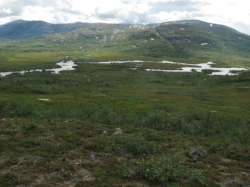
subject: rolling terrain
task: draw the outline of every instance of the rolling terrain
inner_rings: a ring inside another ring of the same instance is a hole
[[[65,24],[52,24],[41,21],[30,21],[18,20],[13,22],[5,24],[0,26],[0,39],[5,40],[23,40],[31,38],[34,38],[39,36],[51,34],[63,32],[67,32],[81,28],[85,26],[87,24],[83,23]]]
[[[15,73],[0,78],[0,186],[33,186],[38,187],[49,186],[104,187],[119,186],[150,187],[175,186],[196,187],[205,186],[209,187],[250,186],[250,174],[250,71],[242,71],[236,76],[226,76],[211,75],[211,70],[172,73],[168,72],[145,71],[149,69],[177,70],[185,65],[178,63],[155,63],[164,60],[194,64],[213,61],[217,67],[237,67],[250,68],[249,48],[250,44],[250,37],[228,27],[195,20],[144,25],[87,24],[73,31],[36,36],[28,34],[24,30],[15,37],[15,41],[1,41],[0,46],[0,72],[27,70],[24,74]],[[77,65],[73,71],[63,71],[58,74],[44,70],[57,67],[56,62],[73,60]],[[97,62],[118,61],[128,61],[125,63],[98,63]],[[22,40],[27,36],[31,38],[27,40]],[[39,68],[43,71],[31,71]]]
[[[11,43],[2,43],[2,46],[11,50],[17,50],[23,52],[59,52],[70,51],[79,53],[73,58],[80,58],[77,60],[86,60],[86,56],[84,56],[87,52],[104,53],[114,53],[138,56],[139,57],[149,57],[167,59],[183,59],[188,62],[196,61],[200,62],[209,61],[214,61],[221,67],[228,67],[234,65],[241,67],[249,67],[250,36],[241,33],[235,30],[225,26],[219,25],[194,20],[192,21],[183,21],[158,24],[140,25],[105,24],[101,23],[85,24],[79,24],[64,25],[65,28],[78,25],[83,27],[70,32],[64,32],[68,29],[57,29],[63,32],[42,36],[28,40]],[[39,29],[39,32],[31,32],[33,33],[46,32]],[[48,32],[53,32],[45,27]],[[35,22],[34,28],[38,28]],[[57,25],[58,28],[63,25]]]

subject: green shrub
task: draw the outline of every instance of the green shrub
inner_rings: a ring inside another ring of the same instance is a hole
[[[20,102],[6,100],[2,100],[1,102],[0,100],[0,117],[26,117],[32,114],[32,113],[34,109],[34,105],[27,101],[22,102],[18,101]]]
[[[145,132],[144,135],[145,139],[149,140],[150,141],[154,141],[159,142],[163,140],[164,139],[161,135],[156,132]]]
[[[205,185],[205,177],[203,176],[202,175],[200,171],[196,169],[186,169],[183,165],[185,161],[184,157],[179,155],[167,154],[166,157],[158,159],[141,159],[143,160],[137,162],[136,165],[131,166],[131,164],[127,165],[129,164],[123,163],[119,168],[119,173],[122,177],[127,178],[138,177],[147,179],[153,182],[164,183],[173,183],[181,181],[179,180],[184,180],[190,183],[194,183],[199,186]]]
[[[155,143],[146,141],[146,140],[136,137],[123,136],[119,136],[117,137],[111,137],[105,140],[99,142],[99,147],[105,150],[112,152],[119,152],[117,153],[126,152],[131,152],[135,154],[152,153],[160,152],[159,151],[159,146]]]
[[[34,130],[34,129],[38,128],[38,125],[34,123],[30,122],[26,124],[23,124],[21,127],[21,128],[26,131]]]
[[[25,148],[32,148],[37,147],[42,145],[43,144],[39,141],[35,140],[22,140],[20,145]]]
[[[1,129],[0,130],[0,134],[10,135],[14,135],[18,133],[19,132],[15,130]]]
[[[184,163],[184,158],[177,155],[166,155],[168,156],[159,160],[150,159],[148,160],[142,159],[139,163],[140,166],[139,169],[141,176],[148,179],[152,181],[163,182],[176,182],[178,181],[186,175],[186,170],[182,165],[183,161]]]
[[[6,145],[1,139],[0,144],[0,151],[4,151],[5,149],[5,145]]]
[[[119,170],[117,171],[119,171],[119,175],[123,177],[124,178],[131,178],[133,175],[133,171],[131,167],[130,167],[125,163],[124,163],[119,166]]]

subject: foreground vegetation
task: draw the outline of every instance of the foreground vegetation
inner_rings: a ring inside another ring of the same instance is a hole
[[[53,74],[49,72],[30,72],[23,75],[15,74],[0,78],[0,148],[1,152],[0,165],[0,186],[173,186],[247,186],[250,182],[249,174],[250,170],[250,121],[249,116],[250,72],[243,72],[238,76],[211,76],[198,72],[185,73],[148,72],[144,69],[155,67],[159,69],[176,69],[180,65],[168,64],[157,64],[152,62],[142,64],[138,70],[131,70],[140,63],[108,64],[99,64],[79,63],[75,71],[65,71],[60,74]],[[140,58],[142,60],[159,60],[159,58],[137,57],[125,55],[105,55],[91,53],[91,56],[79,57],[77,52],[70,55],[72,59],[76,58],[80,61],[86,59],[93,61],[122,60],[131,60]],[[38,69],[43,69],[55,66],[54,62],[49,60],[54,55],[54,60],[63,58],[57,52],[46,57],[45,53],[38,53],[46,58],[48,63]],[[200,148],[203,156],[196,161],[190,155],[190,149],[195,146]],[[32,60],[36,55],[32,53],[26,56],[27,64],[32,64]],[[10,59],[11,54],[1,66],[11,71],[11,66],[7,65]],[[119,127],[123,134],[112,135]],[[20,62],[17,69],[26,66]],[[42,60],[36,64],[43,64]],[[50,99],[45,101],[38,99]]]
[[[169,131],[160,131],[147,128],[138,128],[127,126],[121,126],[123,134],[116,136],[111,135],[115,130],[115,126],[103,124],[98,124],[86,121],[72,119],[51,121],[32,119],[22,119],[9,119],[1,120],[1,186],[96,186],[180,186],[220,186],[220,184],[226,184],[238,186],[241,184],[249,184],[249,177],[247,177],[249,169],[249,153],[247,148],[227,144],[206,138],[202,138],[197,136],[186,135]],[[202,159],[195,163],[188,156],[190,148],[194,145],[201,146],[206,153]],[[107,135],[102,135],[103,130],[107,132]]]

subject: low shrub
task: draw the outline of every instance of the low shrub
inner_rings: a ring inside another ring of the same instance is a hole
[[[27,123],[22,125],[21,128],[22,129],[26,131],[34,130],[34,129],[38,128],[38,125],[34,123],[30,122]]]
[[[139,171],[142,177],[148,179],[152,181],[163,182],[175,182],[180,180],[183,176],[187,174],[185,169],[182,165],[183,161],[185,160],[181,157],[177,155],[166,155],[168,156],[159,160],[149,159],[148,160],[142,159],[139,163]]]
[[[136,154],[151,153],[155,153],[159,152],[159,148],[161,148],[156,143],[150,142],[149,143],[145,140],[138,137],[123,136],[119,136],[117,137],[111,137],[106,139],[99,142],[99,148],[112,152],[122,153],[123,152],[130,152]]]
[[[183,156],[171,154],[167,154],[166,157],[158,159],[141,159],[143,160],[137,162],[135,167],[129,166],[132,164],[128,164],[124,163],[120,166],[119,171],[120,175],[125,178],[130,178],[135,177],[144,178],[150,181],[160,183],[175,183],[184,180],[190,183],[195,183],[196,185],[199,184],[199,186],[205,185],[205,177],[203,177],[200,171],[196,169],[189,169],[187,170],[183,165],[185,161],[185,159]]]

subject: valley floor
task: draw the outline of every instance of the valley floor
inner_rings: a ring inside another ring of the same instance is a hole
[[[237,76],[211,76],[204,72],[182,72],[176,73],[166,72],[144,71],[152,68],[173,70],[179,68],[179,64],[169,64],[148,62],[133,70],[135,63],[104,64],[78,63],[74,71],[63,71],[58,74],[44,71],[40,72],[29,72],[22,74],[13,74],[0,78],[0,186],[39,187],[46,186],[146,186],[238,186],[247,187],[250,183],[250,118],[250,75],[249,71],[242,72]],[[31,59],[24,63],[12,63],[13,67],[6,62],[0,64],[8,71],[19,70],[29,64],[33,70],[37,67],[42,69],[55,68],[55,63],[49,62],[50,58],[56,61],[58,53],[53,59],[50,55],[43,63],[32,63]],[[108,56],[95,58],[108,60],[121,60],[113,54],[112,58]],[[40,54],[41,58],[45,58],[46,54]]]

